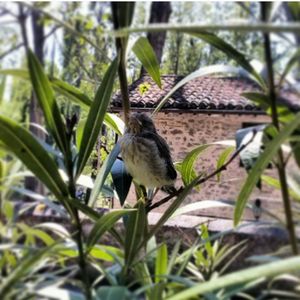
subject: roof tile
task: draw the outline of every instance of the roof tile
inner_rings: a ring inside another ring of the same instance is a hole
[[[245,78],[221,77],[213,77],[207,76],[197,78],[187,83],[175,92],[164,106],[164,108],[192,109],[203,110],[215,109],[225,111],[242,110],[251,111],[259,111],[262,110],[251,101],[240,95],[245,92],[258,92],[260,90],[257,84],[249,79]],[[152,108],[156,107],[163,98],[184,76],[166,75],[161,77],[163,89],[159,88],[148,75],[142,77],[129,86],[129,95],[132,107],[140,108],[145,107]],[[280,102],[285,102],[294,110],[300,110],[300,101],[298,96],[289,92],[284,92],[284,100],[282,97]],[[121,107],[121,95],[118,91],[113,97],[112,102],[112,107]],[[149,83],[149,89],[142,95],[139,90],[139,84]]]

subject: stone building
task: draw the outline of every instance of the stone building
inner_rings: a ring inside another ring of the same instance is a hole
[[[236,131],[242,128],[270,122],[270,118],[256,105],[241,95],[244,92],[257,91],[258,87],[251,80],[244,78],[232,78],[200,77],[189,82],[183,86],[172,95],[161,111],[156,114],[154,120],[159,133],[166,139],[170,147],[174,162],[181,162],[189,151],[200,145],[223,140],[234,140]],[[235,201],[246,177],[246,172],[241,166],[238,158],[222,174],[220,183],[216,177],[208,181],[201,186],[199,191],[195,190],[185,201],[184,204],[197,201],[208,200],[230,200]],[[129,88],[129,92],[132,110],[151,113],[163,98],[183,77],[170,75],[162,77],[162,89],[158,88],[149,76],[145,76],[134,82]],[[263,184],[261,192],[256,187],[251,196],[250,203],[259,197],[262,203],[262,207],[268,210],[278,211],[282,209],[281,198],[278,190]],[[213,146],[206,149],[199,157],[196,168],[200,172],[210,172],[215,169],[217,160],[225,146]],[[232,218],[232,209],[215,209],[197,211],[197,214],[216,217]],[[113,96],[111,111],[116,112],[121,112],[121,97],[118,93]],[[253,219],[253,215],[250,209],[245,215],[245,219]],[[297,108],[297,99],[291,99],[290,104]],[[276,176],[275,170],[267,170],[272,176]],[[183,185],[180,177],[176,185]]]

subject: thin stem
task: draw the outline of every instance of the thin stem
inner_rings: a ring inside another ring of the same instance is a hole
[[[122,96],[123,102],[123,108],[125,124],[127,125],[128,123],[129,114],[130,110],[130,105],[128,89],[128,85],[126,71],[125,53],[125,49],[120,49],[120,61],[118,71],[119,78],[120,84],[120,88]]]
[[[254,130],[253,129],[253,134],[250,140],[246,143],[241,145],[232,155],[228,161],[214,171],[208,175],[199,179],[196,183],[195,186],[199,185],[205,182],[214,177],[218,174],[227,169],[227,168],[232,162],[240,153],[242,151],[253,141],[256,135],[256,131]],[[147,212],[148,212],[166,203],[170,200],[176,196],[180,195],[183,191],[185,189],[181,186],[178,190],[159,201],[148,207],[147,208]]]
[[[74,217],[72,222],[75,229],[74,237],[76,241],[78,249],[78,262],[81,272],[82,281],[84,285],[86,298],[88,300],[92,299],[90,287],[90,283],[86,265],[84,249],[83,244],[83,233],[78,211],[79,210],[72,206],[72,213]],[[73,173],[73,167],[72,154],[70,150],[70,145],[69,145],[65,156],[66,162],[66,166],[69,179],[68,186],[69,192],[71,196],[74,201],[79,201],[76,198],[76,191],[74,178]]]
[[[118,69],[118,73],[122,98],[123,104],[123,108],[125,124],[126,126],[128,123],[129,116],[130,110],[130,105],[128,88],[128,84],[126,70],[126,52],[128,36],[120,38],[116,38],[116,45],[117,51],[120,57],[119,65]],[[120,28],[118,12],[118,4],[112,2],[111,4],[113,20],[114,25],[114,29],[118,29]]]
[[[286,176],[285,167],[284,156],[281,148],[279,148],[278,153],[278,161],[277,168],[280,182],[281,186],[281,190],[283,201],[285,213],[287,230],[288,230],[291,244],[292,250],[294,254],[298,254],[297,239],[295,231],[292,212]],[[270,37],[268,33],[263,33],[264,41],[264,45],[265,57],[267,68],[268,79],[269,89],[269,96],[271,104],[271,112],[272,122],[275,127],[280,131],[279,121],[276,103],[277,103],[276,98],[274,79],[274,73],[273,68],[271,48]],[[262,1],[262,17],[263,21],[267,21],[267,4]]]

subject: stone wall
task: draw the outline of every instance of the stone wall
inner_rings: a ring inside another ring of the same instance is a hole
[[[156,116],[154,120],[159,133],[166,139],[170,147],[173,159],[176,163],[182,161],[188,152],[200,145],[214,142],[222,140],[234,140],[236,131],[241,128],[243,123],[253,123],[253,125],[270,122],[269,117],[264,115],[211,114],[211,115],[199,113],[160,112]],[[208,181],[201,186],[199,191],[195,190],[183,203],[186,204],[197,201],[208,200],[231,200],[235,201],[238,195],[247,174],[243,168],[239,166],[239,159],[236,159],[222,174],[220,182],[215,178]],[[258,197],[262,200],[263,208],[274,210],[281,209],[280,195],[279,191],[264,184],[261,191],[255,188],[250,198],[250,202]],[[225,148],[224,146],[211,146],[202,153],[197,162],[196,167],[199,172],[205,172],[209,173],[215,169],[217,160],[220,154]],[[217,209],[215,208],[195,213],[205,215],[216,216],[232,218],[232,209]],[[253,213],[249,209],[245,216],[247,219],[253,219]],[[275,169],[266,171],[273,176],[276,176]],[[176,186],[182,186],[181,178],[178,178]],[[160,199],[164,195],[158,194],[157,198]],[[163,206],[160,211],[164,209]]]

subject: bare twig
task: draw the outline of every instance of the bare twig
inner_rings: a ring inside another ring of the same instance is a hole
[[[200,179],[196,182],[195,186],[197,186],[207,181],[223,171],[225,171],[227,168],[232,162],[254,139],[256,135],[256,130],[253,130],[253,134],[251,138],[247,143],[243,144],[235,151],[227,162],[208,175],[204,177],[198,178]],[[147,208],[147,212],[148,212],[166,203],[173,198],[180,195],[184,189],[184,187],[180,187],[178,190],[159,201]]]

